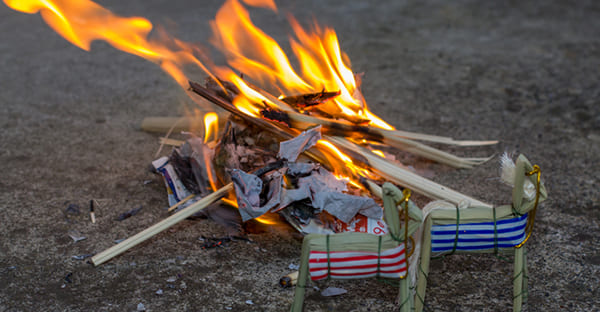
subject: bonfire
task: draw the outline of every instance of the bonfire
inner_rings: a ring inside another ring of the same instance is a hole
[[[289,42],[293,58],[272,38],[253,24],[246,6],[260,7],[278,12],[273,0],[226,0],[211,24],[213,35],[211,42],[226,58],[227,64],[215,65],[200,47],[160,32],[155,36],[150,35],[154,25],[142,17],[120,17],[90,0],[69,1],[3,0],[12,9],[28,13],[39,13],[53,29],[79,48],[89,51],[92,40],[103,40],[120,50],[142,57],[157,64],[174,79],[199,106],[190,116],[174,118],[155,117],[144,120],[143,130],[167,133],[161,140],[161,145],[175,146],[170,156],[158,158],[152,165],[164,177],[172,216],[92,257],[93,265],[100,265],[158,233],[216,203],[236,208],[242,221],[256,220],[265,224],[285,222],[301,233],[332,234],[346,232],[360,232],[378,235],[388,234],[388,229],[383,219],[382,186],[387,181],[434,200],[442,200],[454,206],[492,208],[489,204],[429,180],[395,159],[394,152],[399,151],[457,168],[467,169],[487,161],[490,157],[459,157],[432,146],[480,146],[496,144],[496,140],[484,141],[455,140],[449,137],[411,132],[396,128],[371,112],[361,91],[362,75],[352,72],[349,58],[341,49],[335,31],[316,22],[305,28],[290,14],[289,21],[292,31]],[[185,73],[190,67],[205,72],[205,77],[190,77]],[[184,130],[185,141],[172,139],[169,134]]]

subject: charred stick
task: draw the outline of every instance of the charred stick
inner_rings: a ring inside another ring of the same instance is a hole
[[[270,132],[285,140],[293,138],[295,135],[285,131],[275,126],[267,121],[249,116],[238,110],[238,109],[225,99],[222,98],[216,94],[211,90],[206,88],[199,84],[192,81],[188,81],[192,90],[192,91],[203,97],[213,103],[235,115],[241,118],[245,121],[251,124],[255,124],[261,128]]]
[[[288,288],[296,285],[297,283],[299,272],[300,271],[295,271],[293,272],[288,274],[280,278],[279,285],[284,288]]]
[[[347,124],[355,126],[360,126],[372,129],[371,131],[384,131],[382,136],[396,136],[402,138],[450,145],[465,146],[476,146],[493,145],[499,142],[496,140],[487,140],[483,141],[473,140],[455,140],[449,137],[446,137],[406,131],[398,130],[389,130],[367,126],[352,122]],[[287,112],[295,113],[300,116],[311,117],[303,114],[300,114],[288,108],[288,104],[258,87],[246,81],[249,87],[250,87],[261,94],[274,103],[279,107]],[[328,118],[320,118],[312,117],[314,119],[309,121],[303,120],[312,126],[319,124],[326,126],[326,122],[336,123],[340,123],[340,121]],[[301,120],[296,120],[299,122],[304,122]]]
[[[95,213],[94,208],[94,200],[92,200],[94,199],[90,200],[90,218],[92,223],[96,223]]]
[[[193,91],[211,102],[239,117],[248,123],[253,124],[273,134],[283,140],[288,140],[296,136],[299,132],[287,127],[280,127],[266,120],[249,116],[240,111],[234,106],[226,100],[220,97],[210,90],[197,83],[190,81],[190,86]],[[327,165],[326,157],[318,150],[313,147],[309,150],[304,152],[307,156],[320,163],[329,170],[332,170]]]
[[[334,98],[340,95],[341,93],[340,91],[332,92],[326,92],[324,89],[323,91],[316,93],[303,94],[299,95],[291,96],[280,98],[280,100],[295,107],[305,108],[321,104],[326,101]]]
[[[361,147],[343,138],[325,137],[337,146],[361,155],[360,161],[373,168],[378,175],[395,183],[412,189],[416,192],[420,193],[431,198],[444,199],[457,204],[465,199],[473,205],[490,206],[490,205],[482,202],[470,197],[457,192],[399,167]],[[231,104],[215,95],[209,90],[196,83],[190,82],[190,85],[195,92],[203,96],[212,102],[237,115],[251,123],[258,125],[267,130],[276,129],[274,133],[285,133],[286,140],[294,135],[288,133],[265,120],[248,116],[238,110]],[[316,160],[322,163],[328,163],[323,161]]]

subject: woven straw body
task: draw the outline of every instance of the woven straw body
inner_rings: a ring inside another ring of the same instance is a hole
[[[399,295],[400,299],[400,311],[405,312],[411,311],[413,304],[409,291],[407,275],[406,244],[408,237],[413,234],[422,222],[422,214],[419,208],[410,201],[403,201],[403,193],[390,183],[385,183],[383,187],[384,213],[389,233],[379,236],[366,233],[356,233],[352,232],[328,235],[309,234],[304,238],[299,276],[295,292],[295,296],[291,311],[302,311],[306,284],[310,269],[311,277],[316,280],[325,278],[342,279],[349,279],[373,277],[392,278],[400,279]],[[408,220],[405,224],[399,219],[399,210],[406,213]]]
[[[527,292],[527,271],[524,244],[531,233],[537,204],[547,198],[547,192],[543,185],[538,183],[539,167],[536,175],[534,168],[524,155],[520,155],[517,160],[515,170],[515,178],[512,197],[512,205],[506,205],[492,208],[486,207],[472,207],[461,209],[455,207],[433,210],[425,218],[421,243],[420,263],[417,289],[415,301],[415,311],[423,311],[430,259],[433,256],[448,255],[456,253],[514,253],[513,296],[513,311],[520,311]],[[529,199],[524,197],[523,185],[526,178],[538,185],[536,199]]]

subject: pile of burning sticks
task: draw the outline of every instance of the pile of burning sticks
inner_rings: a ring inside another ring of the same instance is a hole
[[[442,199],[455,204],[485,206],[490,205],[424,178],[395,161],[387,159],[381,149],[398,149],[459,168],[468,168],[483,162],[489,158],[461,158],[421,143],[416,140],[463,146],[495,144],[495,141],[458,141],[448,138],[373,127],[364,120],[349,121],[338,116],[328,116],[318,108],[341,94],[335,90],[277,98],[251,83],[246,83],[267,100],[257,104],[260,109],[257,116],[252,116],[236,107],[233,102],[240,94],[239,88],[227,81],[208,79],[204,85],[190,81],[190,90],[224,110],[221,114],[209,113],[204,116],[204,127],[192,127],[193,120],[182,118],[169,125],[159,118],[145,120],[142,126],[146,130],[167,132],[183,120],[185,127],[180,129],[199,128],[204,131],[186,132],[187,140],[183,141],[162,138],[161,143],[175,146],[170,156],[157,159],[152,165],[163,175],[169,195],[170,211],[177,211],[172,216],[92,258],[94,264],[99,265],[161,231],[217,202],[237,208],[242,222],[254,219],[265,224],[271,224],[283,220],[302,233],[335,233],[351,231],[384,234],[387,230],[382,218],[380,185],[386,181],[405,187],[432,199]]]

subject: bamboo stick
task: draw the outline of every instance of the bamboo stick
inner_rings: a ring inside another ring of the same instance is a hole
[[[185,141],[181,140],[173,139],[164,137],[160,137],[159,139],[159,143],[163,145],[167,145],[179,147],[185,143]]]
[[[324,132],[332,135],[350,137],[358,137],[379,142],[420,156],[435,161],[458,168],[471,168],[484,162],[492,157],[476,158],[462,158],[418,142],[407,139],[396,134],[396,131],[372,127],[358,125],[331,119],[319,118],[302,114],[292,111],[282,111],[269,109],[262,113],[268,119],[283,119],[291,124],[290,126],[304,130],[313,126],[322,125]],[[497,141],[485,141],[488,142],[497,143]]]
[[[455,140],[451,137],[447,137],[400,130],[390,130],[369,126],[358,125],[350,122],[343,122],[338,120],[312,116],[301,114],[295,111],[285,102],[274,96],[257,86],[245,81],[247,85],[265,97],[287,113],[293,114],[293,119],[299,122],[309,123],[309,127],[320,124],[326,127],[341,127],[351,131],[366,133],[375,133],[384,137],[398,137],[402,138],[450,145],[465,146],[474,146],[495,145],[500,141],[494,140]]]
[[[195,196],[194,194],[190,194],[185,198],[181,200],[172,206],[168,208],[167,212],[170,212],[174,210],[178,207],[194,197]]]
[[[288,122],[294,127],[303,130],[318,125],[322,125],[325,131],[332,135],[355,136],[360,136],[392,146],[432,160],[458,168],[471,168],[487,161],[493,157],[471,158],[462,158],[429,146],[410,140],[413,139],[427,141],[438,143],[463,146],[478,146],[495,144],[499,141],[457,141],[451,138],[404,131],[390,130],[368,126],[364,126],[332,119],[322,118],[301,114],[295,111],[286,103],[251,83],[247,82],[248,85],[256,91],[278,106],[278,108],[271,107],[263,112],[267,116],[271,112],[278,117],[272,119],[284,118],[283,122]]]
[[[203,121],[202,118],[186,117],[147,117],[142,120],[141,127],[142,130],[148,132],[160,133],[164,133],[168,132],[172,128],[174,129],[170,131],[177,133],[177,132],[188,131],[192,128],[193,125],[197,123],[201,126]],[[219,116],[220,126],[222,126],[227,118],[228,113],[218,112],[217,113]]]
[[[320,124],[325,127],[335,129],[339,131],[346,131],[363,134],[369,134],[373,136],[378,136],[389,139],[399,138],[406,139],[417,140],[450,145],[467,146],[474,146],[493,145],[499,142],[496,140],[490,140],[482,141],[468,140],[464,141],[460,140],[455,140],[449,137],[439,136],[405,131],[397,130],[391,130],[369,126],[358,125],[348,122],[332,119],[320,117],[316,117],[299,113],[294,111],[286,111],[289,115],[290,119],[304,125],[304,127],[308,127]]]
[[[147,117],[143,119],[141,125],[141,129],[144,131],[149,132],[164,133],[168,131],[172,128],[172,131],[178,132],[185,131],[189,130],[194,121],[194,118],[180,117]]]
[[[193,204],[163,220],[116,245],[105,250],[91,258],[92,263],[97,266],[124,252],[172,226],[200,211],[218,200],[232,190],[234,184],[230,183]]]
[[[369,166],[380,176],[387,180],[412,190],[416,192],[431,198],[446,200],[457,205],[465,200],[472,206],[492,207],[492,205],[463,194],[429,180],[409,171],[399,167],[385,159],[372,153],[364,148],[353,143],[344,138],[324,136],[328,140],[337,146],[346,150],[350,150],[362,156],[367,161]]]

